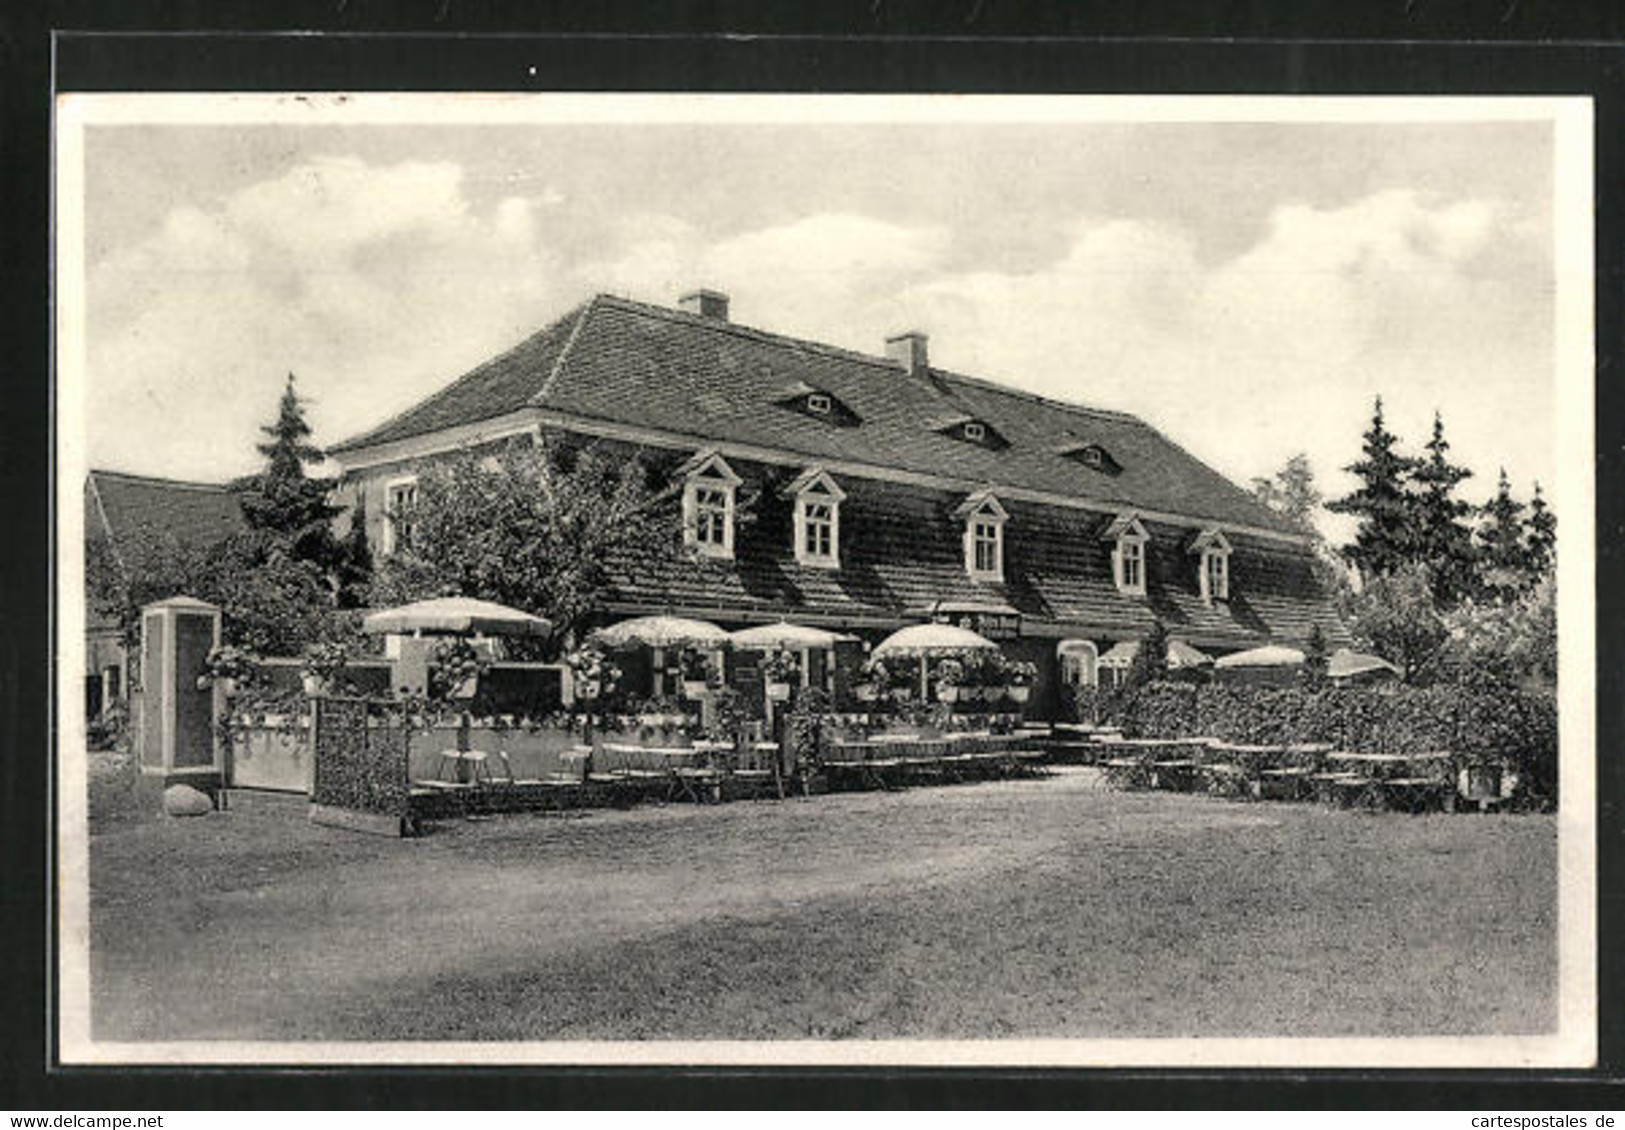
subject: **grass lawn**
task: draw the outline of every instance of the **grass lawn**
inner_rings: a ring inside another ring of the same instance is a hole
[[[804,799],[444,823],[419,841],[391,841],[309,825],[301,798],[239,797],[232,811],[189,820],[107,821],[91,838],[93,1032],[98,1039],[204,1038],[455,1039],[1514,1034],[1555,1027],[1556,827],[1551,816],[1379,816],[1284,804],[1238,804],[1197,796],[1105,791],[1091,770],[1071,770],[1047,779]]]

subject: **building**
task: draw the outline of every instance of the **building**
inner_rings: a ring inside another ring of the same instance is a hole
[[[396,417],[329,450],[342,467],[340,502],[364,505],[370,544],[385,556],[397,546],[423,460],[513,436],[564,434],[669,453],[690,558],[622,562],[605,611],[611,618],[663,610],[735,626],[779,618],[846,630],[869,638],[921,619],[949,619],[974,628],[1041,668],[1033,711],[1055,711],[1061,682],[1095,682],[1099,656],[1162,621],[1175,638],[1214,654],[1275,642],[1301,644],[1315,622],[1336,642],[1344,635],[1315,577],[1311,545],[1301,532],[1135,416],[1048,399],[933,367],[924,333],[901,333],[874,356],[748,328],[730,321],[728,296],[702,289],[672,310],[602,294]],[[746,493],[760,500],[754,522],[739,524],[735,506]]]
[[[84,489],[85,543],[95,551],[106,549],[107,563],[126,585],[131,577],[154,572],[154,556],[186,549],[205,548],[246,527],[236,498],[222,485],[194,483],[93,469],[87,476]],[[129,662],[119,623],[98,610],[92,601],[86,608],[85,686],[87,718],[97,718],[115,703],[126,702],[129,694]]]

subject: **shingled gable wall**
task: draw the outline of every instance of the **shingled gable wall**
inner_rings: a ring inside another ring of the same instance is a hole
[[[804,567],[794,561],[791,502],[779,490],[807,466],[729,457],[729,465],[755,489],[756,520],[739,528],[734,559],[697,561],[677,551],[681,531],[673,524],[670,552],[649,553],[610,563],[615,585],[613,603],[619,610],[674,609],[725,622],[783,617],[876,631],[904,622],[911,610],[941,599],[1005,602],[1022,613],[1023,633],[1043,638],[1081,637],[1101,642],[1142,637],[1156,617],[1175,635],[1211,651],[1235,650],[1271,640],[1301,645],[1314,621],[1337,643],[1343,633],[1316,582],[1309,550],[1241,531],[1228,533],[1233,547],[1231,600],[1206,605],[1200,598],[1196,558],[1186,552],[1193,536],[1208,525],[1144,520],[1150,538],[1146,596],[1126,597],[1113,586],[1109,544],[1101,538],[1111,514],[1006,498],[1005,583],[973,583],[963,569],[963,519],[953,514],[966,492],[843,474],[833,476],[848,497],[841,507],[840,569]],[[340,497],[347,506],[364,493],[371,544],[381,545],[386,484],[426,465],[421,461],[378,465],[346,476]],[[674,466],[692,451],[642,448],[632,443],[548,432],[550,440],[597,444],[629,457],[640,452],[662,465]]]

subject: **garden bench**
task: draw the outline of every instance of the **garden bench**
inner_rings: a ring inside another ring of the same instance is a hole
[[[1366,779],[1352,772],[1322,772],[1310,774],[1306,780],[1314,795],[1321,803],[1332,804],[1339,800],[1339,787],[1352,783],[1356,784],[1363,783]]]
[[[1145,763],[1139,758],[1110,758],[1101,763],[1107,782],[1117,787],[1132,789],[1149,787],[1150,780]]]
[[[1170,759],[1150,762],[1149,787],[1174,791],[1188,792],[1193,789],[1196,777],[1197,763],[1189,759]]]
[[[1302,799],[1308,786],[1308,780],[1312,773],[1310,769],[1303,767],[1282,767],[1262,770],[1258,776],[1258,791],[1261,799],[1275,799],[1295,801]]]

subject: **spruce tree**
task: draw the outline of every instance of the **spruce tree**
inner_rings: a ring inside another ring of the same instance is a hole
[[[1328,681],[1327,673],[1329,662],[1328,645],[1323,631],[1319,623],[1313,623],[1306,639],[1304,649],[1305,660],[1302,671],[1302,682],[1305,688],[1311,690],[1318,690],[1324,687]]]
[[[1483,586],[1492,596],[1503,597],[1515,595],[1522,587],[1528,572],[1522,516],[1524,505],[1513,498],[1507,474],[1503,466],[1499,474],[1497,493],[1480,509],[1484,519],[1476,534],[1480,563],[1480,578]]]
[[[1360,486],[1350,494],[1327,504],[1330,511],[1358,516],[1360,520],[1353,545],[1346,550],[1347,555],[1367,576],[1381,576],[1392,572],[1414,559],[1412,532],[1413,507],[1405,489],[1406,479],[1416,466],[1416,461],[1395,451],[1398,439],[1385,428],[1381,396],[1376,399],[1371,426],[1363,435],[1362,458],[1344,469],[1360,478]]]
[[[1415,466],[1410,480],[1418,489],[1413,498],[1411,541],[1413,559],[1429,569],[1434,596],[1444,606],[1452,606],[1471,592],[1476,554],[1468,521],[1473,509],[1467,501],[1454,497],[1455,488],[1473,473],[1450,462],[1447,455],[1449,448],[1440,414],[1436,412],[1432,436],[1426,447],[1429,456]]]
[[[1525,565],[1533,580],[1537,580],[1551,570],[1555,563],[1556,535],[1557,519],[1544,499],[1540,484],[1536,481],[1526,523],[1525,546]]]
[[[310,561],[329,573],[337,566],[341,551],[331,533],[331,522],[339,509],[328,502],[332,480],[307,476],[305,465],[319,463],[325,454],[310,441],[311,429],[304,416],[304,402],[295,389],[295,376],[289,372],[275,422],[261,427],[268,440],[256,446],[267,461],[265,471],[235,483],[248,526],[265,534],[271,542],[297,560]]]

